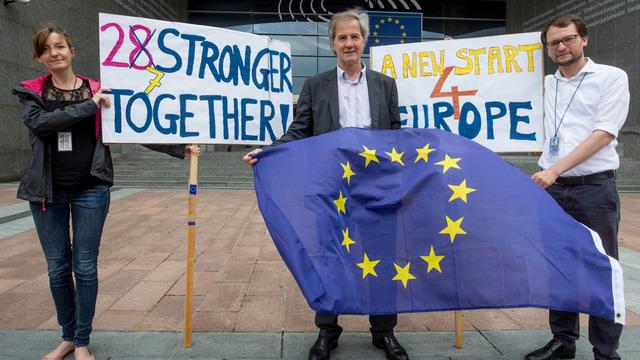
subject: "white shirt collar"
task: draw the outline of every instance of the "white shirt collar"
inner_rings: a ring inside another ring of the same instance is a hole
[[[337,67],[337,71],[338,79],[346,80],[347,81],[351,82],[348,78],[345,71],[338,65]],[[366,68],[365,64],[361,62],[362,70],[361,70],[357,80],[353,81],[353,83],[359,83],[362,79],[364,75],[365,77]]]
[[[564,77],[558,68],[554,75],[557,80],[560,80],[569,81],[573,79],[579,77],[577,76],[583,73],[585,73],[590,74],[588,73],[593,73],[597,72],[598,68],[598,64],[593,61],[593,60],[587,57],[586,58],[587,62],[585,64],[576,75],[572,79],[568,79]]]

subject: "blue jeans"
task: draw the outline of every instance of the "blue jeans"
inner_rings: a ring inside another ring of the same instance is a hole
[[[97,262],[101,236],[110,202],[110,194],[108,184],[95,186],[83,191],[70,193],[60,192],[54,193],[52,202],[46,203],[46,210],[42,210],[42,203],[36,202],[29,203],[40,242],[44,251],[47,263],[50,287],[57,314],[58,322],[62,328],[62,339],[68,341],[73,341],[76,346],[85,346],[89,343],[95,309],[98,287]],[[70,217],[72,221],[73,237],[70,236]],[[75,287],[73,282],[72,271],[75,275]]]

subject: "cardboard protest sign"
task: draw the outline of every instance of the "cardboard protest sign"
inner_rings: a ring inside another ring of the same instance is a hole
[[[488,37],[371,47],[371,68],[396,79],[398,88],[401,118],[404,127],[423,128],[438,128],[464,136],[498,152],[517,152],[540,151],[543,145],[543,51],[538,32]]]
[[[292,121],[292,65],[289,44],[262,36],[219,28],[100,13],[100,67],[102,86],[111,89],[112,107],[102,109],[103,124],[102,129],[104,143],[132,143],[269,144],[282,135]]]

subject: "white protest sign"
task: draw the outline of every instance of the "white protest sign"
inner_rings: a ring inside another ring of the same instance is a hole
[[[467,39],[437,41],[374,47],[370,50],[371,68],[396,79],[398,88],[400,112],[403,127],[423,128],[438,128],[465,136],[497,152],[518,152],[541,151],[543,146],[543,50],[538,32]]]
[[[292,121],[292,65],[289,44],[257,35],[218,28],[101,13],[99,17],[100,29],[100,68],[102,87],[111,89],[112,107],[102,109],[103,142],[110,143],[270,144],[282,135]]]

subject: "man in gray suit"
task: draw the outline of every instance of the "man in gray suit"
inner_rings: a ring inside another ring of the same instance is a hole
[[[369,33],[368,15],[357,10],[348,10],[334,15],[329,24],[329,35],[331,47],[337,58],[337,67],[329,71],[306,80],[299,96],[295,118],[285,134],[273,144],[279,144],[325,133],[347,127],[357,127],[381,129],[400,129],[397,88],[394,79],[366,68],[360,59]],[[385,351],[387,359],[398,360],[409,359],[406,351],[395,338],[393,330],[397,322],[397,314],[369,316],[373,345]],[[320,329],[318,338],[309,351],[309,360],[322,360],[330,358],[330,351],[336,348],[342,329],[338,324],[338,315],[316,313],[315,324]],[[257,149],[246,155],[243,160],[252,166],[258,160],[250,155],[261,151]]]

